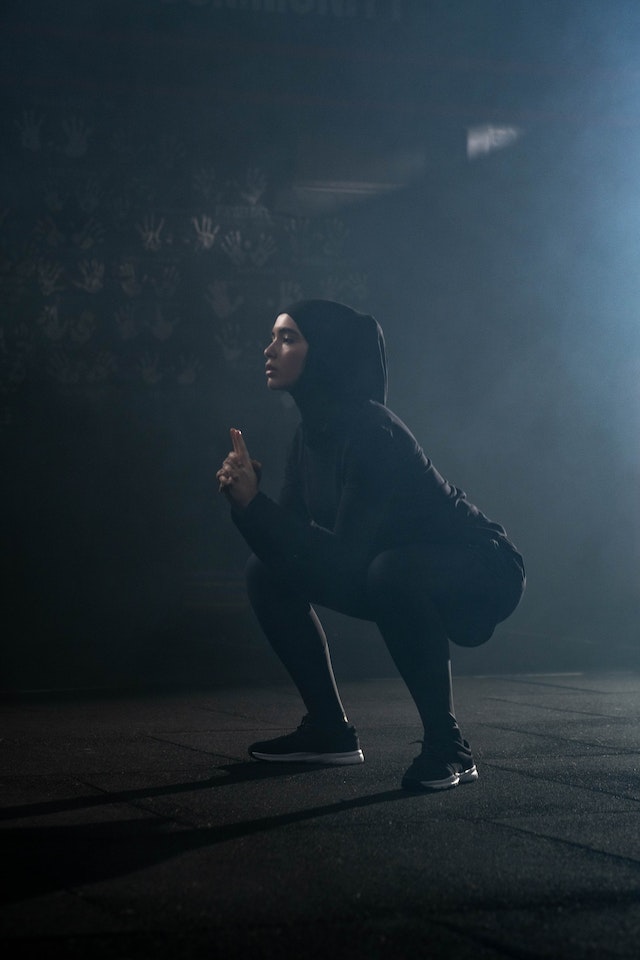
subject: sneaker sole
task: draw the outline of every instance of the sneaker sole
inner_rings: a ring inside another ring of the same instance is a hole
[[[422,781],[404,778],[402,782],[402,787],[408,790],[432,792],[451,789],[461,784],[465,784],[477,781],[479,776],[475,766],[459,774],[452,774],[452,776],[438,781]]]
[[[299,762],[316,763],[328,765],[346,765],[359,764],[364,762],[364,756],[362,750],[340,753],[317,753],[301,752],[286,754],[277,754],[265,753],[257,751],[250,751],[250,755],[257,760],[272,762]]]

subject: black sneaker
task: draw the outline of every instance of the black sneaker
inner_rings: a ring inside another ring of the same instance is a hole
[[[416,757],[402,779],[402,787],[407,790],[434,791],[449,789],[461,784],[475,782],[479,777],[468,742],[465,740],[445,749],[424,745],[421,754]]]
[[[253,758],[265,761],[288,762],[305,762],[335,765],[350,765],[364,762],[364,758],[354,726],[346,723],[336,727],[326,728],[315,726],[308,716],[305,716],[297,730],[290,734],[264,741],[254,743],[249,748],[249,753]]]

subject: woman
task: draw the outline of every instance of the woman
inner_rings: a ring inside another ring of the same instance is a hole
[[[220,489],[231,503],[234,522],[253,551],[247,567],[248,596],[263,630],[300,692],[307,712],[296,732],[250,746],[250,755],[259,760],[350,764],[364,761],[355,728],[348,722],[337,688],[325,635],[311,603],[375,622],[414,700],[424,726],[423,748],[401,780],[406,789],[441,790],[478,779],[469,744],[462,736],[454,714],[448,640],[470,647],[485,642],[517,605],[526,583],[522,559],[500,525],[487,518],[435,470],[406,426],[385,406],[388,383],[383,332],[374,318],[329,300],[295,302],[277,317],[265,355],[268,389],[289,391],[297,404],[302,420],[291,445],[279,504],[258,491],[260,465],[251,460],[240,431],[231,429],[232,449],[217,474]]]

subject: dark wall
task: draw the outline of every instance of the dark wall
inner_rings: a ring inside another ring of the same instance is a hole
[[[638,238],[636,106],[628,66],[636,55],[639,17],[632,5],[585,3],[579,23],[565,3],[257,2],[147,2],[136,5],[97,1],[66,4],[62,14],[44,3],[6,4],[0,67],[4,77],[0,239],[2,500],[6,508],[4,686],[66,686],[212,677],[268,669],[238,581],[246,553],[212,482],[232,425],[242,426],[254,454],[265,462],[265,489],[275,494],[295,411],[263,389],[261,346],[278,308],[300,296],[332,296],[374,313],[386,329],[391,365],[391,405],[407,420],[439,467],[491,516],[503,522],[527,558],[531,586],[522,607],[485,652],[458,655],[459,669],[581,668],[595,662],[635,664],[638,540],[637,254]],[[472,161],[466,155],[467,129],[488,121],[515,126],[523,134],[513,146]],[[367,629],[340,624],[337,660],[354,671],[361,646],[374,643],[379,670],[389,665]]]

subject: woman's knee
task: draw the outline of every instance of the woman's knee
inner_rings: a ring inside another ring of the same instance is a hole
[[[394,549],[379,553],[371,562],[367,570],[367,592],[369,600],[375,604],[403,593],[412,591],[412,565],[404,550]]]
[[[245,581],[250,602],[255,607],[266,603],[270,604],[276,601],[290,601],[294,599],[299,600],[303,599],[300,593],[292,588],[277,571],[261,561],[257,556],[251,554],[245,566]]]

